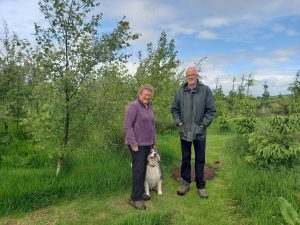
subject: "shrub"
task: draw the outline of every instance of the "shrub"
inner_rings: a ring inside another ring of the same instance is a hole
[[[220,130],[224,131],[229,129],[229,118],[225,115],[221,115],[223,116],[220,116],[217,118],[217,122],[220,129]]]
[[[236,118],[235,117],[236,129],[237,133],[240,134],[247,134],[251,133],[254,129],[255,128],[256,120],[254,117],[240,116]]]
[[[268,118],[268,123],[261,126],[256,129],[256,131],[249,135],[248,141],[250,146],[248,154],[245,158],[247,162],[261,166],[266,167],[271,167],[275,165],[280,164],[286,165],[291,163],[297,156],[300,151],[300,147],[298,143],[300,138],[297,135],[297,133],[300,129],[299,125],[300,123],[300,119],[299,115],[291,115],[289,116],[272,116]]]

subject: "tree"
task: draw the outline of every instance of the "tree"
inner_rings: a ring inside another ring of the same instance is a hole
[[[2,24],[4,28],[3,37],[0,37],[0,43],[3,47],[0,53],[0,120],[2,120],[4,124],[5,131],[8,132],[9,122],[16,122],[16,132],[19,133],[19,124],[23,116],[24,118],[25,111],[24,109],[25,99],[28,93],[27,77],[26,70],[27,58],[30,52],[29,43],[25,40],[20,39],[16,34],[10,34],[6,21]]]
[[[56,111],[58,111],[57,119],[58,125],[57,129],[61,130],[60,136],[61,144],[56,175],[59,175],[67,149],[72,125],[72,121],[80,104],[80,93],[83,86],[86,81],[95,77],[97,70],[101,69],[102,64],[116,60],[125,62],[129,55],[119,53],[120,50],[130,46],[129,41],[137,39],[140,35],[131,33],[128,21],[123,18],[113,32],[99,35],[99,23],[103,14],[93,14],[93,9],[97,8],[100,4],[93,0],[67,0],[63,1],[55,0],[40,0],[39,5],[41,10],[49,24],[49,27],[43,28],[35,23],[36,38],[40,51],[37,57],[39,64],[43,66],[44,82],[48,83],[54,91],[52,93],[52,99],[49,99],[49,104],[58,104]]]
[[[236,116],[235,120],[237,132],[237,133],[242,134],[248,134],[252,132],[254,130],[256,121],[255,117],[257,105],[258,105],[256,100],[253,96],[249,96],[249,88],[254,85],[255,81],[251,74],[250,73],[248,77],[246,80],[244,75],[243,75],[241,84],[239,85],[238,89],[238,93],[233,99],[233,110]]]
[[[296,75],[296,78],[294,82],[289,86],[288,90],[290,90],[293,94],[290,98],[290,104],[291,112],[294,113],[299,113],[300,111],[300,103],[299,105],[300,99],[300,70],[299,70]]]
[[[152,43],[147,44],[147,55],[144,59],[140,53],[140,59],[139,66],[135,75],[137,83],[137,88],[143,84],[147,83],[151,84],[154,88],[154,93],[153,104],[155,105],[155,109],[156,117],[159,123],[167,122],[171,123],[172,119],[170,111],[170,105],[173,99],[175,93],[180,84],[178,73],[178,69],[180,62],[177,58],[177,52],[175,48],[175,42],[172,38],[169,42],[167,39],[167,34],[164,32],[162,32],[157,45],[157,48],[154,48]]]
[[[288,90],[290,90],[293,94],[298,95],[300,95],[300,70],[299,70],[296,75],[296,78],[294,82],[289,86]]]
[[[262,110],[265,110],[268,106],[269,108],[269,104],[270,94],[268,90],[269,85],[268,87],[266,80],[265,83],[263,86],[264,88],[264,93],[263,91],[261,102],[262,100]]]
[[[247,92],[247,96],[249,96],[249,93],[250,87],[254,86],[254,85],[256,81],[252,75],[251,72],[248,76],[248,78],[246,80]]]
[[[284,116],[275,115],[268,117],[267,121],[266,121],[256,128],[254,132],[249,135],[248,143],[250,147],[245,158],[247,162],[248,162],[257,166],[278,168],[279,165],[286,166],[290,166],[300,153],[299,139],[300,123],[300,115],[292,115]]]
[[[244,73],[241,79],[241,83],[238,87],[238,95],[241,96],[245,94],[246,87],[245,83],[244,83],[246,79],[245,80],[245,76]]]

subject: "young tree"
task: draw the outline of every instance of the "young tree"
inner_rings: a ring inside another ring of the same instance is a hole
[[[62,166],[70,137],[72,119],[76,116],[76,110],[80,105],[80,94],[82,87],[86,81],[93,78],[102,64],[108,62],[116,60],[122,61],[126,61],[128,55],[124,54],[119,54],[119,50],[123,49],[131,44],[128,42],[138,38],[139,34],[131,34],[129,24],[124,18],[119,23],[113,32],[99,36],[99,23],[103,14],[94,14],[94,9],[101,5],[94,0],[67,0],[63,1],[55,0],[41,0],[39,3],[41,10],[49,24],[49,27],[43,28],[36,24],[35,26],[37,43],[40,49],[37,59],[43,67],[44,81],[50,83],[53,88],[54,100],[56,97],[60,115],[55,115],[63,121],[57,125],[61,132],[61,145],[56,175],[59,174]]]
[[[16,132],[19,133],[19,124],[21,120],[25,113],[24,110],[25,99],[28,91],[26,72],[27,57],[30,51],[29,44],[26,40],[21,39],[15,34],[10,34],[6,21],[3,24],[4,31],[3,32],[3,37],[0,37],[0,46],[2,46],[2,50],[0,52],[0,120],[2,120],[4,124],[5,131],[8,132],[9,122],[16,122]]]
[[[254,86],[254,85],[256,81],[252,75],[251,72],[248,76],[248,78],[246,80],[246,84],[245,84],[247,87],[247,96],[249,96],[249,93],[250,87]]]
[[[290,90],[293,94],[290,99],[291,103],[290,105],[291,109],[290,111],[293,113],[299,113],[300,111],[300,103],[299,105],[300,99],[300,69],[296,74],[296,78],[294,82],[289,86],[288,90]]]
[[[269,108],[269,104],[270,94],[268,90],[269,85],[268,87],[266,80],[265,83],[263,86],[264,88],[264,93],[263,91],[261,102],[262,100],[262,110],[265,110],[268,106]]]
[[[296,78],[294,82],[289,86],[288,90],[289,90],[294,94],[296,95],[300,95],[300,69],[296,74]]]
[[[139,66],[135,75],[137,83],[137,87],[145,83],[151,84],[154,88],[154,93],[153,103],[155,106],[155,111],[158,122],[166,122],[171,123],[172,121],[171,115],[169,111],[172,100],[177,89],[179,85],[178,75],[178,69],[180,62],[177,58],[177,52],[175,48],[175,42],[172,38],[169,42],[167,39],[167,34],[164,32],[162,32],[157,45],[157,48],[154,48],[152,43],[147,44],[147,55],[144,59],[140,53],[140,61]]]
[[[255,117],[256,113],[257,106],[257,102],[255,98],[251,96],[249,96],[249,88],[254,85],[255,81],[251,74],[250,74],[246,80],[244,75],[243,75],[241,84],[239,85],[238,90],[238,94],[234,97],[233,102],[234,107],[233,108],[235,115],[237,115],[235,118],[237,133],[242,134],[247,134],[251,133],[254,129],[256,121]]]

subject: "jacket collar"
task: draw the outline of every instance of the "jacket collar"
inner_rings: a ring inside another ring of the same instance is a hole
[[[138,96],[136,100],[141,104],[139,105],[144,106],[142,107],[146,108],[144,104],[140,98]],[[151,107],[151,100],[148,106],[148,108]]]
[[[198,92],[200,88],[200,86],[203,86],[204,85],[201,81],[197,80],[197,84],[196,87],[190,92]],[[188,89],[188,84],[189,83],[185,82],[182,87],[184,90],[185,91],[190,91],[189,87]]]

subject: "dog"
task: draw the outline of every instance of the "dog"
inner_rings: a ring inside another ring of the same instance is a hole
[[[156,150],[152,149],[151,149],[148,156],[147,157],[147,163],[145,180],[144,184],[145,192],[146,195],[150,196],[150,190],[157,190],[158,195],[162,195],[162,169],[161,160],[160,156]]]

